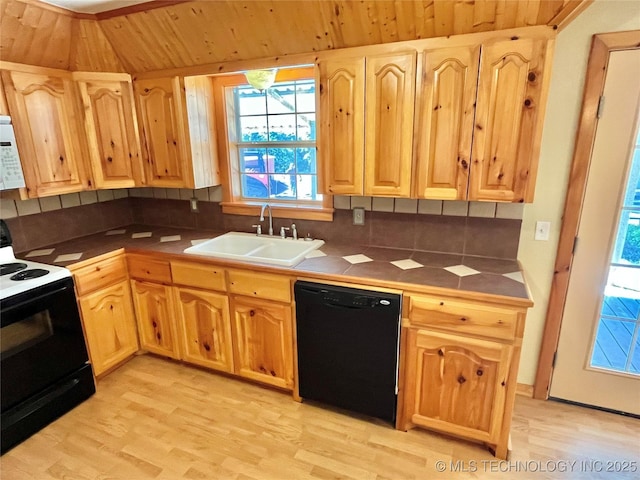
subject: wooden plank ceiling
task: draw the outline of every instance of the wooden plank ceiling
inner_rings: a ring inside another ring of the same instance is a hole
[[[71,16],[61,10],[38,3],[34,0],[0,0],[2,18],[0,25],[0,58],[10,61],[74,69],[127,71],[133,73],[237,60],[264,58],[323,50],[528,26],[562,24],[592,0],[420,0],[408,1],[374,0],[351,1],[339,0],[252,0],[217,0],[161,3],[153,1],[145,11],[136,8],[104,13],[92,18]]]

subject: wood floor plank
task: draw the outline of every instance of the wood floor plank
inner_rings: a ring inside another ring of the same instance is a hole
[[[383,422],[309,403],[296,403],[289,395],[149,355],[137,357],[99,382],[94,396],[0,458],[0,473],[3,480],[89,479],[94,480],[137,479],[174,480],[186,479],[263,480],[312,480],[327,479],[388,480],[525,478],[538,479],[610,478],[637,479],[637,472],[619,472],[607,478],[602,472],[550,471],[524,474],[494,470],[502,464],[480,445],[417,429],[404,432],[395,430]],[[594,461],[639,461],[640,420],[570,405],[517,397],[512,432],[513,451],[511,462]],[[452,465],[468,466],[475,461],[476,472],[451,471]],[[440,459],[448,468],[440,474],[434,467]]]

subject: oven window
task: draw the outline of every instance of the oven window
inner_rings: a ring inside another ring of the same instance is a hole
[[[0,357],[4,359],[9,357],[43,341],[53,335],[53,329],[49,310],[44,310],[12,324],[2,327],[0,337]]]

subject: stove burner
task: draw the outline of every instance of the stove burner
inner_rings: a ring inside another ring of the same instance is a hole
[[[10,277],[11,280],[18,281],[32,279],[40,277],[47,275],[49,271],[42,269],[29,269],[20,272]]]
[[[2,276],[12,274],[24,269],[27,268],[27,264],[14,262],[15,263],[11,263],[1,264],[0,267],[0,276]]]

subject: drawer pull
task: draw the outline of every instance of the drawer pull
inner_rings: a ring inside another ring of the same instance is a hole
[[[478,375],[476,376],[481,376],[483,375],[483,371],[480,369],[478,369],[476,373]]]
[[[438,351],[438,355],[442,357],[443,355],[444,357],[444,353],[442,349],[439,349]]]
[[[209,352],[211,349],[210,345],[208,343],[204,343],[204,345],[203,345],[206,351]]]
[[[461,385],[466,382],[466,380],[464,376],[460,375],[457,380],[460,385]]]
[[[251,317],[255,316],[255,312],[252,308],[252,310],[250,310],[249,314]]]
[[[461,319],[459,319],[463,322],[466,322],[467,320],[467,318],[465,317],[461,317]]]

